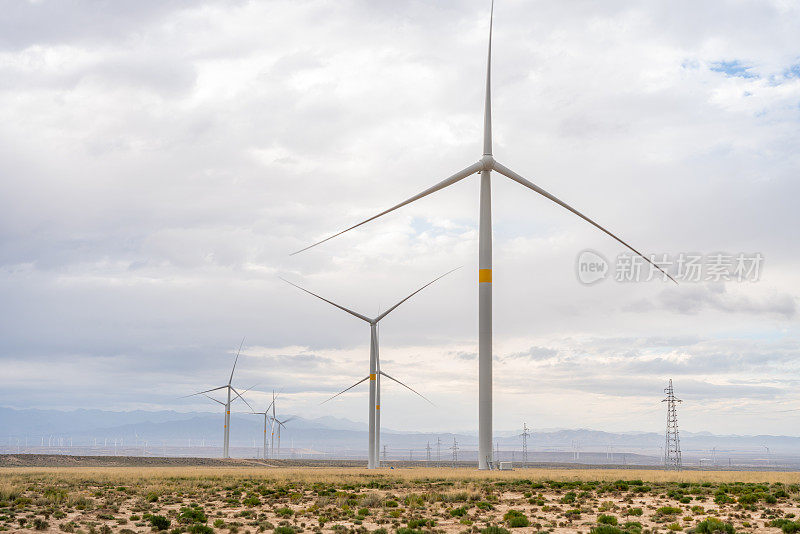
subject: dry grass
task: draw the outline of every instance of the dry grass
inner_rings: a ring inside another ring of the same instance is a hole
[[[147,484],[150,491],[158,491],[164,482],[180,483],[183,487],[192,486],[201,480],[204,484],[239,479],[253,479],[279,482],[292,481],[312,484],[316,482],[340,484],[374,479],[399,482],[432,479],[451,481],[473,482],[509,480],[606,481],[639,479],[649,483],[670,482],[705,482],[720,483],[727,482],[800,484],[800,472],[770,471],[671,471],[624,469],[521,469],[513,471],[479,471],[469,468],[454,469],[446,468],[416,468],[370,471],[358,468],[336,468],[290,467],[266,468],[238,467],[66,467],[44,468],[38,467],[0,468],[0,493],[16,491],[20,486],[33,480],[39,483],[66,484],[84,483],[119,484]]]
[[[664,482],[761,483],[774,483],[795,484],[800,483],[800,472],[754,471],[682,471],[611,469],[521,469],[513,471],[480,471],[470,468],[431,468],[383,469],[372,471],[360,468],[295,468],[207,467],[153,467],[149,468],[129,467],[99,467],[48,468],[22,467],[0,469],[0,492],[16,487],[24,481],[34,479],[41,482],[61,480],[66,482],[87,481],[126,483],[149,481],[154,492],[158,490],[160,481],[180,479],[189,484],[192,480],[215,481],[244,478],[311,483],[343,483],[373,479],[408,481],[431,479],[470,482],[512,480],[599,481],[613,481],[623,479],[636,479],[654,483]]]

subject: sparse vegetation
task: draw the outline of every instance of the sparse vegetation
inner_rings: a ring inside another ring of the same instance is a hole
[[[745,532],[800,533],[800,523],[796,519],[800,497],[800,473],[750,473],[587,470],[550,470],[522,469],[511,472],[480,472],[470,469],[410,469],[369,472],[359,469],[246,468],[56,469],[8,468],[0,470],[0,532],[39,531],[90,534],[141,534],[153,531],[181,534],[323,534],[420,534],[433,533],[508,534],[515,532],[579,531],[597,534],[642,534],[650,532],[722,533]]]

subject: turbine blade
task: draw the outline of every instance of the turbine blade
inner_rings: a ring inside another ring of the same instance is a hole
[[[293,253],[290,255],[294,255],[309,249],[336,237],[406,205],[455,183],[470,175],[478,172],[483,169],[483,162],[477,162],[445,179],[431,187],[388,209],[378,214],[337,233]]]
[[[440,279],[457,270],[462,267],[458,267],[443,274],[431,281],[421,287],[388,309],[377,317],[374,321],[377,323],[392,311],[398,307],[403,303],[427,287],[431,285]]]
[[[490,22],[488,48],[485,102],[484,130],[483,151],[483,155],[492,155],[492,133],[491,110],[491,57],[493,18],[493,10],[494,0],[492,0],[490,14]]]
[[[213,401],[224,406],[226,404],[216,399],[211,397],[208,395],[204,394],[204,396],[208,398],[208,399]]]
[[[408,389],[428,402],[435,407],[435,404],[423,395],[404,383],[389,375],[382,371],[378,371],[381,375],[399,384]]]
[[[178,398],[187,398],[193,396],[200,395],[229,387],[227,385],[223,385],[225,386],[222,386],[207,390],[180,397]]]
[[[287,280],[283,278],[279,278],[289,284],[301,290],[326,302],[350,314],[367,322],[371,322],[371,319],[354,311],[344,307],[314,293],[305,289],[302,287]]]
[[[596,222],[561,200],[496,161],[493,161],[493,169],[500,173],[522,185],[529,188],[559,205],[581,218],[605,233],[652,265],[675,283],[678,282],[658,265],[649,259],[622,239],[600,225]]]
[[[230,385],[231,384],[237,362],[238,362],[238,358],[245,338],[243,336],[243,338],[240,344],[239,350],[238,350],[229,380],[228,385]]]
[[[243,393],[238,392],[236,389],[231,386],[230,386],[233,391],[237,394],[231,401],[232,404],[236,399],[241,398],[249,408],[250,408],[252,412],[254,409],[246,400],[243,396]],[[243,391],[246,392],[254,387],[255,387],[255,385],[248,388],[247,389]]]
[[[364,378],[347,388],[343,390],[331,397],[327,399],[321,403],[319,404],[323,404],[333,399],[346,392],[362,383],[370,378],[369,375]]]

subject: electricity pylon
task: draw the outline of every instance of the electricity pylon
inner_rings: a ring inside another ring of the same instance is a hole
[[[666,398],[661,401],[667,403],[667,420],[664,459],[664,465],[665,469],[678,470],[682,470],[682,464],[678,425],[677,418],[676,403],[683,402],[675,398],[672,381],[670,378],[667,388],[665,388]]]
[[[520,436],[522,437],[522,444],[523,464],[527,464],[528,460],[528,446],[527,441],[529,436],[531,435],[528,428],[526,422],[523,425],[523,432]]]

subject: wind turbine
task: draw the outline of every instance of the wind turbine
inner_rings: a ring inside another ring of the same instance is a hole
[[[272,412],[271,421],[271,457],[278,458],[280,451],[280,443],[281,427],[286,428],[285,424],[296,418],[292,416],[282,421],[277,418],[276,413],[276,400],[278,396],[273,389],[273,399],[271,403]],[[275,427],[277,426],[278,441],[277,450],[277,455],[275,452],[274,437],[275,439]],[[266,411],[269,412],[269,406]]]
[[[203,395],[215,402],[225,407],[224,439],[223,458],[230,458],[229,450],[230,434],[230,407],[233,402],[241,398],[253,412],[254,410],[242,395],[231,385],[235,370],[244,340],[244,337],[237,352],[228,383],[222,386],[199,392],[183,397],[184,398],[199,395]],[[227,389],[227,402],[222,402],[207,395],[207,393],[223,389]],[[232,391],[236,396],[231,398]]]
[[[478,282],[479,296],[478,356],[479,376],[479,422],[478,426],[479,442],[478,469],[490,469],[493,464],[492,437],[492,236],[491,213],[491,172],[494,171],[526,187],[571,212],[606,234],[645,260],[671,280],[678,283],[659,266],[619,237],[568,204],[499,162],[493,157],[492,148],[491,91],[491,51],[493,16],[493,0],[490,15],[485,94],[483,138],[483,153],[481,159],[419,193],[371,217],[296,252],[291,255],[302,252],[367,223],[404,206],[454,184],[474,174],[480,174]]]
[[[330,400],[366,381],[370,380],[368,421],[369,426],[368,461],[368,469],[379,467],[380,427],[380,375],[400,384],[424,399],[429,400],[405,384],[383,372],[380,368],[379,358],[378,327],[379,322],[391,312],[413,296],[456,269],[453,269],[429,282],[418,289],[389,308],[384,312],[373,318],[368,317],[335,303],[284,279],[283,280],[293,286],[334,306],[370,324],[370,366],[369,375],[325,401]]]
[[[267,460],[267,425],[269,424],[271,432],[274,424],[273,421],[269,416],[271,406],[274,407],[275,397],[273,393],[273,399],[271,403],[267,407],[264,412],[252,412],[252,414],[257,415],[264,415],[263,445],[263,459]]]

